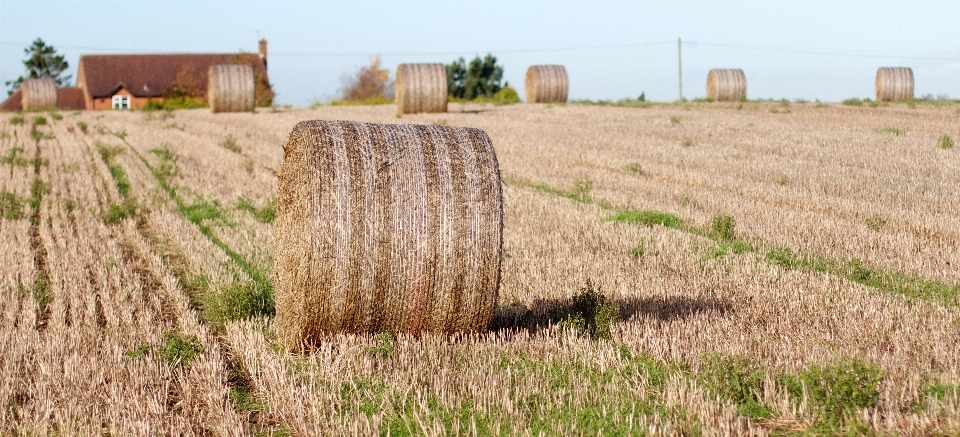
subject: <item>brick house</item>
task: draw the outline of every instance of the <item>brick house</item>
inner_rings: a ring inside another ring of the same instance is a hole
[[[144,107],[148,100],[161,101],[166,97],[183,96],[205,99],[209,66],[220,64],[251,64],[254,69],[257,106],[271,106],[274,94],[269,83],[266,67],[266,40],[260,39],[259,53],[207,54],[151,54],[129,55],[81,55],[78,68],[76,88],[82,90],[86,110],[137,109]]]

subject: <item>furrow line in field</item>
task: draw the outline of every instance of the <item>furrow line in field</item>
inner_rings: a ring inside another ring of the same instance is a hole
[[[40,207],[44,196],[50,189],[49,184],[41,179],[40,169],[43,164],[40,143],[42,138],[35,138],[35,152],[33,160],[33,178],[30,188],[30,200],[31,210],[29,235],[34,258],[34,263],[36,275],[32,288],[32,294],[38,305],[38,313],[36,319],[36,329],[42,333],[46,327],[50,314],[49,305],[53,297],[49,290],[50,274],[47,264],[47,255],[42,235],[40,231],[41,221],[41,214]]]
[[[729,252],[736,254],[751,252],[762,254],[768,263],[790,270],[813,271],[837,276],[885,292],[933,301],[947,306],[960,307],[960,285],[948,283],[890,269],[865,265],[858,259],[842,260],[822,255],[797,253],[788,247],[775,246],[765,242],[748,242],[734,235],[735,222],[728,216],[716,216],[710,226],[700,227],[685,223],[674,215],[660,212],[631,210],[616,206],[604,200],[590,196],[590,187],[578,185],[569,191],[511,176],[503,175],[505,183],[569,199],[576,202],[595,205],[612,213],[606,220],[631,224],[660,225],[708,239],[719,245],[711,255],[721,258]]]
[[[145,216],[135,212],[140,207],[130,190],[131,184],[124,167],[112,160],[120,151],[98,143],[97,151],[87,148],[89,154],[98,153],[117,187],[117,191],[123,199],[119,205],[111,204],[104,218],[116,224],[129,217],[137,221],[121,242],[122,256],[150,293],[159,297],[163,303],[159,313],[161,318],[181,331],[199,337],[204,345],[204,359],[194,365],[186,376],[187,383],[197,388],[205,408],[205,414],[215,419],[209,426],[219,435],[249,435],[248,421],[244,420],[229,400],[236,385],[237,375],[246,371],[237,367],[236,362],[227,355],[229,347],[201,321],[198,313],[200,309],[195,290],[189,290],[188,267],[182,257],[171,256],[168,243],[161,240]],[[113,214],[116,208],[122,211]]]

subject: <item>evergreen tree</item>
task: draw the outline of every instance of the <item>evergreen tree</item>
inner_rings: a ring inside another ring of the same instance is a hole
[[[503,74],[503,67],[496,64],[496,57],[488,53],[483,59],[476,57],[467,65],[462,57],[447,66],[448,94],[454,97],[470,100],[480,97],[491,97],[502,88],[501,82]]]
[[[15,80],[4,82],[8,89],[8,95],[13,94],[22,84],[25,80],[49,77],[54,79],[58,86],[69,86],[69,80],[72,75],[62,75],[69,66],[63,54],[58,54],[55,48],[46,44],[41,38],[37,38],[31,45],[25,48],[24,52],[27,56],[23,61],[26,73]]]

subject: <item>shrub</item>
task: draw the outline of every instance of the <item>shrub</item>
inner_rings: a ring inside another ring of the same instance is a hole
[[[715,235],[722,240],[731,240],[735,239],[735,234],[734,230],[736,223],[733,217],[726,214],[712,217],[711,222],[711,229],[714,235]]]
[[[561,330],[569,329],[595,340],[611,338],[611,327],[617,320],[619,316],[619,306],[612,302],[600,292],[599,286],[595,286],[592,281],[588,280],[584,288],[572,298],[569,306],[555,309],[552,316],[559,321],[558,326]]]
[[[381,60],[378,56],[372,59],[369,66],[362,67],[352,76],[345,76],[341,79],[342,83],[342,87],[340,91],[344,100],[350,102],[363,102],[387,100],[393,95],[394,84],[389,78],[389,70],[381,68]]]

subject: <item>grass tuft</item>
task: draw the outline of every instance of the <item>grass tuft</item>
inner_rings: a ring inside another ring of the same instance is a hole
[[[948,135],[942,135],[938,140],[938,147],[944,149],[948,149],[953,147],[954,145],[954,140]]]
[[[733,401],[737,405],[739,414],[755,420],[771,417],[771,412],[762,402],[763,385],[765,376],[765,371],[746,357],[734,356],[709,355],[703,360],[704,366],[700,378],[705,387],[714,395]]]
[[[81,132],[85,134],[87,133],[88,125],[86,122],[82,121],[77,121],[76,125],[80,130]]]
[[[690,138],[686,137],[685,136],[681,142],[681,146],[686,147],[693,147],[694,145],[693,141]]]
[[[735,232],[734,230],[736,225],[735,219],[728,215],[724,214],[722,215],[714,216],[711,220],[711,232],[719,239],[725,241],[731,241],[736,239]]]
[[[271,316],[275,314],[275,304],[272,290],[254,283],[246,282],[234,282],[207,293],[200,297],[203,319],[214,327],[222,328],[227,322],[265,316]]]
[[[638,175],[643,175],[644,173],[642,166],[638,163],[634,162],[629,164],[626,167],[627,170]]]
[[[873,364],[854,359],[845,358],[835,363],[823,365],[815,364],[797,375],[791,374],[780,375],[780,382],[795,399],[801,399],[805,387],[812,405],[816,408],[827,425],[842,426],[852,418],[859,409],[877,407],[880,400],[879,385],[885,377],[882,369]]]
[[[603,220],[630,224],[651,226],[658,225],[664,226],[669,228],[680,229],[682,226],[682,222],[676,215],[657,211],[647,210],[632,210],[621,212],[604,218]]]
[[[17,115],[18,116],[13,116],[9,118],[8,122],[12,125],[20,125],[24,124],[24,120],[25,121],[23,116]]]
[[[388,358],[392,356],[396,350],[394,345],[395,341],[391,333],[387,332],[384,332],[377,335],[376,340],[376,344],[365,348],[364,351],[368,354],[379,357]]]
[[[5,190],[0,192],[0,215],[5,219],[15,220],[23,217],[23,208],[27,200],[13,193]]]
[[[865,219],[865,223],[868,228],[874,231],[878,232],[886,225],[887,221],[886,219],[878,214],[874,214],[874,215]]]
[[[226,149],[236,153],[241,153],[241,149],[237,142],[236,138],[232,134],[228,134],[226,138],[219,143],[220,146]]]
[[[863,101],[862,101],[858,98],[849,98],[842,101],[843,106],[844,105],[851,106],[861,106],[863,105]]]
[[[251,213],[259,222],[267,224],[273,222],[276,216],[276,198],[271,197],[262,208],[258,208],[248,199],[242,197],[238,199],[237,208]]]
[[[108,207],[104,214],[103,219],[105,223],[113,225],[121,223],[125,219],[135,217],[137,213],[138,206],[135,200],[131,198],[127,198],[118,203],[111,203]]]

